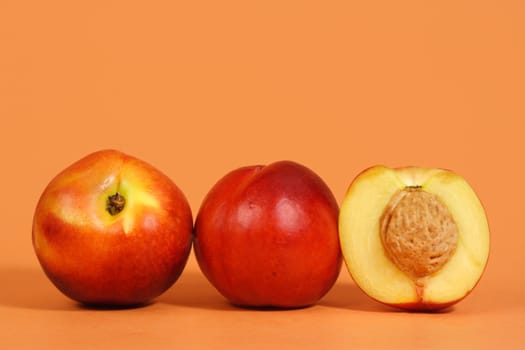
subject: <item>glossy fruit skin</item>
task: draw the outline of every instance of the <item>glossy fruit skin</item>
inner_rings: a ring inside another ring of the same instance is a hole
[[[195,240],[194,245],[196,257],[202,271],[219,292],[235,305],[254,307],[274,307],[291,308],[302,307],[314,304],[328,292],[338,277],[342,261],[339,243],[337,221],[339,209],[333,194],[321,178],[308,168],[290,161],[281,161],[265,166],[252,166],[240,168],[229,173],[214,186],[204,200],[197,216],[194,230]]]
[[[68,167],[52,180],[42,194],[35,210],[32,234],[34,250],[45,273],[58,289],[67,296],[81,303],[100,306],[128,306],[146,303],[166,290],[176,281],[183,270],[191,250],[192,236],[192,215],[188,202],[178,187],[163,173],[143,161],[114,150],[103,150],[89,155]],[[112,217],[105,209],[105,199],[108,188],[115,185],[115,181],[126,181],[128,201],[122,212]],[[136,195],[140,189],[142,196],[157,205],[141,203],[145,200]]]

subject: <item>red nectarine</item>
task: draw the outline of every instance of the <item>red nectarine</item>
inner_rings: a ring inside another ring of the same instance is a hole
[[[177,186],[165,175],[147,163],[116,151],[106,150],[91,154],[70,166],[55,177],[43,192],[35,211],[33,225],[33,243],[36,254],[45,272],[52,282],[67,296],[82,303],[101,305],[128,305],[144,303],[161,294],[174,283],[184,268],[191,247],[192,217],[188,202]]]
[[[220,180],[210,191],[203,202],[195,222],[195,251],[198,262],[203,272],[213,285],[233,304],[256,307],[301,307],[314,304],[329,291],[338,276],[342,262],[337,229],[338,206],[333,195],[321,178],[308,168],[290,161],[280,161],[267,166],[249,166],[232,171]]]

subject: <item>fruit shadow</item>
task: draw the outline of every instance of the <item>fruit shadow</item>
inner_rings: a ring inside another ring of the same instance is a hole
[[[156,302],[164,303],[178,306],[222,311],[223,310],[242,312],[258,311],[256,312],[284,312],[305,309],[309,308],[310,306],[288,308],[276,307],[258,307],[232,304],[218,292],[204,276],[200,271],[185,271],[181,277],[172,288],[156,299]],[[337,305],[333,304],[334,308]]]
[[[154,300],[155,302],[169,304],[184,307],[198,308],[216,310],[236,310],[238,308],[229,303],[208,281],[199,271],[188,270],[184,272],[176,283],[167,291]]]
[[[68,298],[58,291],[48,279],[42,270],[36,268],[18,267],[6,267],[0,266],[0,279],[2,286],[0,290],[0,305],[15,308],[56,311],[77,311],[85,309],[94,310],[124,310],[145,307],[157,303],[163,303],[177,306],[215,310],[247,311],[251,310],[268,311],[286,311],[286,309],[270,308],[249,308],[232,305],[215,289],[199,271],[186,271],[176,283],[167,291],[149,303],[124,308],[116,307],[106,307],[82,305]],[[370,312],[409,312],[387,306],[371,299],[352,282],[338,281],[327,294],[314,307],[318,306]],[[442,313],[453,311],[452,307],[437,312]]]
[[[156,299],[157,302],[175,305],[183,307],[187,307],[217,310],[252,311],[275,312],[291,310],[297,310],[297,308],[286,309],[266,307],[249,307],[234,305],[228,302],[209,282],[199,271],[185,271],[181,277],[172,288]],[[338,281],[332,288],[327,295],[316,304],[310,307],[327,307],[370,312],[403,312],[396,309],[372,300],[353,283]],[[310,308],[307,306],[299,309]]]
[[[358,287],[354,283],[338,281],[326,295],[318,303],[318,305],[328,307],[360,311],[373,312],[391,312],[396,310],[388,306],[375,301],[369,297]]]
[[[255,310],[266,312],[272,312],[292,310],[297,310],[297,308],[287,309],[266,307],[260,308],[240,306],[229,303],[209,282],[199,271],[194,271],[190,270],[184,272],[180,279],[166,292],[154,301],[158,302],[183,307],[187,307],[214,310],[251,311]],[[338,281],[326,295],[317,304],[310,307],[326,307],[369,312],[406,312],[380,303],[370,298],[352,282]]]
[[[429,310],[417,311],[405,310],[386,305],[375,300],[366,295],[358,286],[351,282],[344,282],[338,281],[327,294],[318,304],[322,306],[338,308],[366,312],[395,313],[447,313],[453,311],[454,306],[439,310]]]
[[[77,303],[67,298],[58,291],[47,278],[42,270],[34,269],[23,267],[2,267],[0,269],[0,279],[2,286],[0,289],[0,305],[16,308],[43,310],[74,310],[80,307]]]
[[[37,310],[62,311],[101,310],[124,310],[144,307],[153,303],[147,303],[122,307],[120,306],[105,306],[87,305],[79,303],[70,299],[61,293],[49,280],[45,274],[41,269],[20,267],[0,267],[0,280],[2,284],[2,288],[0,288],[0,305],[8,307],[16,308]]]

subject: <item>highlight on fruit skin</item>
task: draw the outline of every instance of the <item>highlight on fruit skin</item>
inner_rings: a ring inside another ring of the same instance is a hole
[[[347,268],[355,282],[368,296],[384,304],[408,310],[439,310],[453,305],[468,295],[480,280],[488,260],[490,244],[488,223],[482,204],[469,184],[460,176],[449,170],[412,167],[394,169],[382,166],[374,166],[360,173],[350,185],[341,206],[339,220],[339,233],[342,252]]]

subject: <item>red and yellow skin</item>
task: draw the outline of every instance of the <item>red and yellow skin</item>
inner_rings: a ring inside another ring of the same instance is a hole
[[[35,210],[32,235],[34,249],[44,271],[57,288],[70,298],[85,304],[122,306],[145,303],[168,289],[178,278],[184,267],[191,249],[192,235],[192,214],[186,198],[177,186],[163,173],[143,161],[114,150],[103,150],[89,155],[68,167],[54,178],[43,192]],[[117,209],[109,203],[118,192],[118,203],[124,202],[122,208]]]

